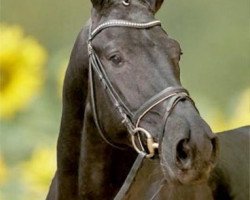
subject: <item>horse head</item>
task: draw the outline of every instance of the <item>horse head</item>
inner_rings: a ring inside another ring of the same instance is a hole
[[[92,0],[93,6],[89,39],[89,54],[93,69],[91,82],[92,86],[95,115],[100,131],[108,142],[115,146],[121,147],[128,146],[134,147],[139,152],[145,152],[150,158],[158,152],[163,172],[167,180],[185,184],[199,182],[208,178],[209,173],[216,161],[218,149],[217,139],[206,122],[202,119],[187,91],[181,86],[179,63],[181,55],[181,49],[179,43],[168,36],[154,16],[164,0],[133,0],[129,1],[123,0]]]

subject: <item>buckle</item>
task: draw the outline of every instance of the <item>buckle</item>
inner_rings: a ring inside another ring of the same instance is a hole
[[[159,144],[154,142],[154,141],[150,133],[146,130],[142,128],[138,127],[133,130],[133,133],[135,134],[131,134],[131,138],[134,149],[139,153],[145,153],[147,158],[152,158],[155,154],[155,149],[159,148]],[[145,134],[145,135],[147,139],[147,148],[149,153],[148,153],[144,151],[139,149],[135,142],[135,139],[136,135],[140,133],[140,132],[144,134]]]

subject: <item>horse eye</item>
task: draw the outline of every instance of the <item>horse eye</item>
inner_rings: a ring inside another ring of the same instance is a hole
[[[108,59],[111,60],[114,64],[118,65],[122,63],[122,60],[120,56],[116,54],[114,55],[113,55]]]

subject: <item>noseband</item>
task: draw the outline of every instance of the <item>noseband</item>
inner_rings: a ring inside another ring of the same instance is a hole
[[[168,117],[175,106],[180,100],[187,99],[191,100],[187,90],[181,87],[168,87],[148,100],[133,113],[120,97],[113,86],[106,72],[104,67],[101,62],[92,45],[93,39],[103,30],[110,27],[125,27],[137,29],[148,29],[162,24],[157,20],[146,23],[137,23],[121,20],[110,20],[100,25],[92,31],[90,26],[88,43],[89,63],[89,80],[91,100],[91,104],[93,113],[93,117],[98,130],[103,139],[108,143],[117,148],[121,148],[107,139],[99,122],[96,105],[95,92],[94,76],[93,69],[103,86],[111,101],[115,107],[122,119],[122,122],[126,127],[131,136],[132,143],[135,150],[140,154],[142,154],[149,158],[155,156],[155,149],[159,148],[159,143],[155,142],[150,132],[140,126],[140,123],[144,116],[153,108],[162,102],[168,99],[168,104],[166,112],[164,118],[164,126],[158,142],[160,142],[163,137],[164,131]],[[147,151],[142,144],[141,139],[141,132],[145,135],[147,139]],[[136,143],[136,139],[138,139],[137,143]],[[139,148],[137,144],[138,143],[140,147]]]

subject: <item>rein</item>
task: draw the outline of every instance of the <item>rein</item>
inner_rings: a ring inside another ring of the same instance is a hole
[[[188,99],[193,103],[192,99],[190,98],[187,90],[180,86],[174,87],[168,87],[148,100],[134,112],[132,112],[120,97],[113,86],[101,62],[92,45],[93,39],[103,30],[112,27],[125,27],[137,29],[147,29],[161,25],[160,21],[156,20],[146,23],[137,23],[121,20],[110,20],[100,25],[92,31],[90,25],[88,43],[89,65],[89,81],[91,104],[93,113],[93,117],[97,128],[100,135],[107,143],[116,148],[122,149],[121,147],[111,142],[105,135],[98,118],[95,94],[94,71],[106,92],[122,119],[122,122],[126,127],[131,136],[131,140],[134,148],[138,153],[138,156],[123,185],[114,200],[118,200],[123,198],[128,190],[144,158],[144,157],[151,158],[155,155],[155,149],[158,149],[164,135],[164,130],[169,116],[177,103],[182,100]],[[168,101],[168,103],[164,117],[164,125],[161,133],[159,136],[158,143],[155,142],[151,133],[142,127],[140,127],[140,123],[144,116],[154,107],[163,102],[164,101]],[[146,151],[141,141],[141,134],[145,135],[147,139],[147,149]]]

